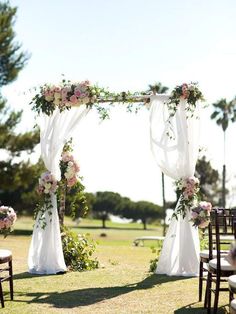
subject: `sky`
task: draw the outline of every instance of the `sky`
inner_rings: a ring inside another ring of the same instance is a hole
[[[160,82],[171,89],[180,83],[193,81],[198,82],[206,100],[206,104],[211,104],[222,98],[230,100],[236,96],[235,78],[236,68],[236,19],[236,2],[232,0],[162,0],[90,0],[86,1],[76,0],[40,0],[11,0],[10,5],[19,7],[15,24],[16,40],[22,44],[22,50],[27,51],[30,56],[27,66],[21,71],[17,80],[2,90],[12,108],[24,110],[20,131],[30,130],[34,124],[34,115],[30,109],[29,103],[33,95],[32,88],[47,83],[57,84],[62,78],[62,74],[68,79],[77,82],[87,79],[113,91],[144,91],[151,83]],[[78,148],[76,152],[79,160],[86,190],[92,192],[107,190],[117,192],[136,201],[144,199],[161,205],[161,174],[150,151],[149,132],[149,113],[145,108],[136,115],[127,113],[117,105],[112,111],[110,120],[101,123],[95,113],[88,114],[80,127],[76,140]],[[223,160],[223,132],[210,118],[211,106],[202,110],[201,123],[201,148],[214,167],[221,171]],[[236,190],[236,167],[235,163],[236,153],[234,140],[236,131],[236,124],[228,128],[227,135],[226,158],[228,186],[232,192],[228,200],[228,206],[233,202],[233,194]],[[166,178],[166,198],[171,201],[175,198],[172,181]]]

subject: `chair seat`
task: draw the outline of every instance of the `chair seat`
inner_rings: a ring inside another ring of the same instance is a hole
[[[223,257],[219,260],[221,260],[221,270],[226,271],[236,271],[236,266],[231,265],[227,260],[225,257]],[[209,266],[214,269],[217,269],[217,260],[216,258],[209,261]]]
[[[236,311],[236,299],[233,299],[230,304],[232,309]]]
[[[200,257],[205,258],[205,259],[209,258],[209,250],[204,250],[200,252]],[[225,250],[223,250],[222,249],[221,254],[224,255],[228,254],[229,251]],[[215,258],[217,254],[217,251],[215,250],[212,251],[213,257],[214,258]]]
[[[232,234],[233,235],[229,234],[231,235],[221,235],[221,241],[234,241],[234,235]]]
[[[230,286],[235,289],[236,289],[236,275],[231,275],[233,276],[229,276],[228,280],[229,284],[229,286]]]
[[[0,263],[4,263],[12,259],[12,252],[10,250],[0,249]]]

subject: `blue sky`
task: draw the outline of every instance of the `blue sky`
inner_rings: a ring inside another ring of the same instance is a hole
[[[32,96],[27,92],[31,87],[46,83],[58,83],[63,75],[74,82],[86,79],[115,91],[130,90],[145,90],[149,84],[158,81],[171,88],[183,82],[197,81],[209,104],[223,97],[231,100],[236,94],[235,80],[236,66],[236,43],[235,39],[236,27],[235,15],[236,11],[236,2],[232,0],[221,1],[185,0],[168,0],[164,1],[154,0],[118,0],[69,1],[59,0],[42,1],[13,0],[9,2],[18,7],[17,18],[15,28],[17,39],[31,55],[28,65],[20,74],[18,80],[4,89],[4,93],[13,107],[25,110],[21,128],[28,129],[33,126],[33,115],[30,111],[28,103]],[[99,124],[96,117],[91,116],[81,128],[81,134],[78,135],[80,160],[86,186],[89,191],[103,190],[113,190],[136,200],[145,199],[159,203],[161,202],[160,184],[160,174],[150,153],[149,146],[148,112],[143,111],[136,117],[126,114],[121,110],[115,109],[110,121]],[[204,109],[202,127],[202,145],[206,150],[206,154],[216,168],[221,168],[222,160],[222,149],[220,144],[223,140],[222,131],[209,120],[210,109]],[[228,132],[228,155],[229,179],[233,189],[236,170],[234,163],[236,151],[231,150],[236,126],[232,126]],[[172,186],[168,182],[168,196],[173,199]]]

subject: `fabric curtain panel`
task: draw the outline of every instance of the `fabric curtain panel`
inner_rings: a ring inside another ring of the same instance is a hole
[[[28,265],[30,273],[41,274],[54,274],[66,271],[66,267],[63,254],[57,205],[57,199],[55,194],[51,194],[52,208],[51,210],[52,214],[45,213],[46,228],[42,229],[39,223],[40,216],[37,217],[34,228],[28,256]],[[53,174],[58,181],[61,177],[59,164],[63,147],[67,140],[71,138],[76,130],[78,125],[85,115],[88,113],[89,109],[84,106],[74,108],[61,112],[57,109],[49,116],[43,114],[39,117],[40,135],[41,155],[47,170]]]
[[[168,108],[166,104],[168,100],[168,96],[162,95],[157,95],[151,97],[150,120],[150,133],[151,149],[158,165],[164,174],[175,180],[190,177],[194,175],[196,163],[198,157],[199,147],[199,109],[197,106],[194,117],[188,117],[185,108],[186,104],[186,100],[181,100],[176,113],[173,117],[169,118]],[[178,219],[172,218],[169,228],[164,241],[162,250],[156,271],[157,274],[166,274],[172,276],[194,276],[198,275],[200,245],[199,244],[198,229],[192,226],[192,222],[190,222],[190,213],[187,213],[184,219],[178,214]]]

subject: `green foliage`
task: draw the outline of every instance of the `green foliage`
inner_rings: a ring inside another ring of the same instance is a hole
[[[39,173],[43,171],[43,164],[41,159],[37,164],[33,165],[28,161],[15,162],[12,160],[0,161],[0,173],[1,177],[0,184],[0,199],[3,204],[8,205],[12,207],[16,210],[18,214],[33,214],[33,210],[34,204],[38,202],[39,198],[35,188],[37,186]]]
[[[97,192],[95,196],[95,201],[92,208],[94,216],[99,219],[102,219],[104,229],[106,226],[105,227],[105,222],[108,218],[110,213],[116,215],[119,204],[121,200],[121,196],[117,193],[106,191],[104,192]]]
[[[208,235],[205,234],[205,232],[203,232],[202,228],[200,231],[199,229],[200,236],[199,234],[200,238],[200,248],[201,252],[203,250],[205,250],[209,248],[208,241]]]
[[[157,246],[158,247],[153,247],[151,248],[152,252],[152,253],[156,255],[155,258],[150,260],[149,272],[153,272],[154,273],[157,267],[157,264],[159,260],[162,248],[162,243],[159,242]]]
[[[84,235],[74,233],[67,228],[63,226],[62,239],[62,243],[65,262],[69,270],[74,271],[82,271],[95,269],[99,267],[99,263],[96,259],[92,259],[92,255],[95,251],[96,245],[94,241],[90,239],[88,234]]]
[[[66,202],[66,215],[70,215],[73,219],[86,216],[87,213],[89,209],[88,207],[86,193],[84,192],[85,188],[81,181],[78,181],[72,188],[71,186],[69,193],[67,193]]]
[[[148,87],[148,89],[146,93],[161,94],[163,94],[167,92],[169,88],[165,86],[164,86],[159,82],[157,83],[152,84],[154,85],[149,84]]]
[[[13,111],[7,106],[7,102],[0,93],[0,148],[2,151],[0,162],[0,174],[1,178],[0,185],[0,203],[11,206],[19,213],[34,212],[32,207],[37,198],[36,192],[32,192],[35,188],[42,163],[40,162],[35,165],[30,164],[30,162],[14,158],[21,157],[23,152],[32,153],[35,146],[39,141],[39,131],[35,130],[31,132],[21,133],[16,134],[16,128],[21,121],[22,111]],[[0,88],[10,83],[16,79],[20,70],[24,67],[27,57],[24,53],[20,52],[20,45],[14,42],[15,35],[13,29],[16,12],[16,8],[11,8],[8,1],[2,2],[1,0],[0,7]]]
[[[147,223],[164,217],[164,213],[162,212],[162,208],[159,206],[150,202],[145,201],[133,202],[128,199],[130,198],[123,198],[119,206],[119,214],[124,217],[127,218],[135,220],[133,221],[141,220],[143,224],[144,229],[148,228],[147,227]]]
[[[0,87],[1,87],[10,83],[16,79],[20,70],[23,68],[28,58],[26,54],[20,51],[21,47],[18,43],[14,42],[15,34],[13,28],[17,9],[10,6],[8,1],[0,2]]]
[[[200,184],[200,191],[201,199],[210,202],[215,206],[219,205],[220,200],[219,197],[220,193],[219,193],[221,189],[220,176],[218,171],[212,167],[211,162],[206,159],[206,155],[201,158],[197,160],[195,175],[199,178]]]
[[[234,123],[236,120],[236,112],[235,99],[229,102],[228,103],[226,99],[222,99],[217,102],[212,104],[213,108],[214,106],[214,111],[211,115],[211,119],[216,120],[217,125],[221,126],[223,131],[225,132],[230,122]]]

